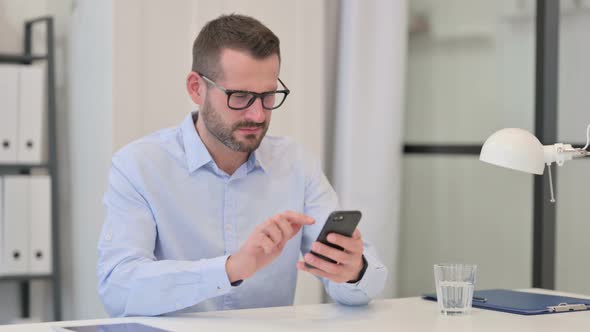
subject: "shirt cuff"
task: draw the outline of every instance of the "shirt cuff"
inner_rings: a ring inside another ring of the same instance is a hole
[[[359,277],[353,281],[352,280],[347,282],[348,283],[356,284],[357,283],[362,279],[365,273],[368,266],[367,260],[366,259],[364,255],[362,255],[362,259],[363,265],[360,271],[359,272]]]
[[[211,283],[214,289],[218,296],[228,293],[231,289],[231,285],[226,269],[226,263],[229,255],[213,258],[210,267],[209,275],[211,278]]]
[[[224,295],[231,291],[231,286],[225,268],[225,264],[229,255],[195,262],[194,267],[189,276],[186,277],[181,284],[177,284],[172,288],[171,292],[175,292],[172,296],[176,301],[169,304],[172,306],[163,308],[162,312],[171,312],[181,310],[194,305],[206,299]],[[191,279],[190,283],[185,279]]]
[[[374,258],[369,255],[363,255],[367,263],[367,266],[364,274],[358,282],[354,283],[346,283],[338,284],[342,287],[350,289],[356,289],[361,290],[367,294],[375,294],[379,292],[383,285],[384,280],[382,280],[386,274],[386,270],[384,265],[378,260]],[[379,288],[377,289],[371,289],[373,288]]]

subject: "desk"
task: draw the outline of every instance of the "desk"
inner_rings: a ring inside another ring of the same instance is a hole
[[[530,316],[516,315],[474,308],[471,316],[457,317],[444,317],[439,314],[437,304],[415,297],[398,299],[378,300],[365,307],[350,307],[334,304],[327,304],[211,312],[188,314],[172,317],[138,317],[77,321],[5,326],[0,326],[0,332],[32,332],[51,331],[51,326],[87,325],[126,322],[138,322],[173,331],[244,331],[249,332],[274,331],[303,331],[308,332],[319,331],[323,332],[332,331],[342,332],[351,331],[357,332],[388,331],[440,331],[444,332],[485,331],[580,331],[590,329],[590,311]],[[536,289],[528,291],[583,297],[578,295]]]

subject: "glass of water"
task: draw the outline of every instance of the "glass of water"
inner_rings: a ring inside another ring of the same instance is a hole
[[[437,299],[441,314],[446,315],[465,315],[471,312],[473,294],[476,281],[476,276],[477,266],[468,264],[434,264],[434,271],[436,287]]]

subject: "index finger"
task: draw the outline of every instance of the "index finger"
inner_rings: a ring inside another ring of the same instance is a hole
[[[355,239],[361,239],[361,234],[358,228],[355,228],[354,233],[353,231],[352,238]]]
[[[355,238],[346,236],[336,233],[330,233],[327,238],[328,242],[335,244],[341,247],[350,252],[355,253],[363,253],[363,241],[359,238]]]
[[[286,211],[282,213],[282,216],[290,222],[295,224],[304,225],[310,225],[315,223],[314,219],[304,214],[293,211]]]

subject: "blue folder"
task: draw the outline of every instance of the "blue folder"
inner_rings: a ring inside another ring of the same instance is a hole
[[[543,294],[525,292],[502,289],[493,289],[489,290],[474,291],[474,299],[472,303],[473,307],[493,310],[522,315],[533,315],[577,311],[590,309],[590,299],[585,299]],[[428,294],[423,296],[424,299],[436,301],[436,294]]]

